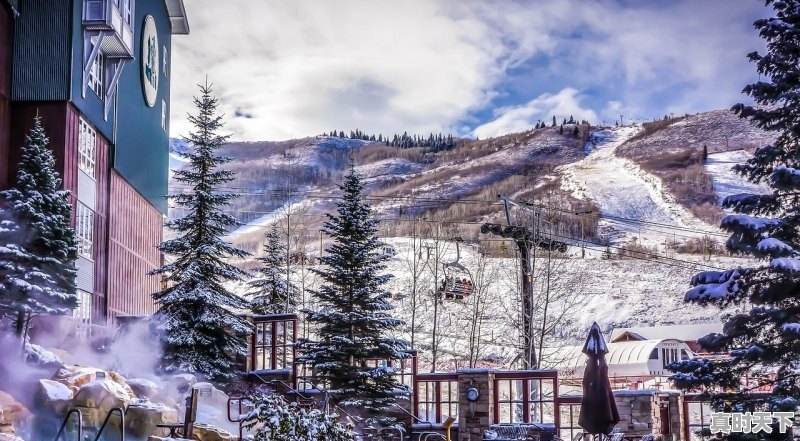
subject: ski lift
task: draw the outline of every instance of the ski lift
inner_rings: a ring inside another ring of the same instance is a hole
[[[445,300],[462,300],[473,293],[474,287],[474,281],[469,270],[460,263],[460,243],[464,240],[460,237],[455,237],[454,240],[456,247],[456,259],[452,262],[447,262],[443,263],[443,268],[444,278],[441,283],[438,291],[439,297]]]

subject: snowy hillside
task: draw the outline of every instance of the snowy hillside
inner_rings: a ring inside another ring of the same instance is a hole
[[[619,157],[616,153],[618,148],[643,130],[639,127],[633,127],[605,128],[593,132],[590,142],[587,146],[588,155],[582,160],[560,167],[557,171],[562,174],[562,186],[579,198],[588,198],[598,205],[603,216],[601,223],[607,237],[612,238],[623,237],[627,239],[637,237],[642,243],[647,242],[663,243],[667,234],[671,240],[672,233],[665,230],[648,229],[643,237],[641,223],[628,221],[629,219],[692,228],[698,230],[698,236],[711,229],[676,202],[674,198],[666,191],[660,179],[644,170],[630,159]]]
[[[720,200],[730,195],[744,193],[763,193],[768,191],[769,187],[765,183],[755,184],[745,180],[739,175],[735,173],[732,169],[734,165],[743,163],[752,156],[743,150],[734,150],[732,151],[709,154],[705,167],[714,182],[714,188]]]

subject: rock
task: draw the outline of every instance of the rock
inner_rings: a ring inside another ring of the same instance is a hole
[[[235,439],[232,434],[218,427],[211,425],[198,423],[194,425],[194,428],[192,432],[192,439],[196,441],[232,441]]]
[[[83,386],[96,380],[97,376],[97,372],[101,370],[92,367],[76,365],[65,365],[56,372],[51,379],[65,385],[76,392]]]
[[[12,434],[4,433],[0,433],[0,441],[26,441],[16,436]]]
[[[63,360],[56,354],[36,344],[25,344],[26,360],[28,363],[39,367],[56,369],[60,367],[64,364]]]
[[[153,403],[149,401],[136,399],[129,406],[126,413],[126,431],[137,437],[142,437],[166,431],[157,427],[158,424],[167,423],[179,423],[178,410],[159,403]]]
[[[35,400],[37,407],[51,412],[55,414],[65,414],[70,405],[70,401],[74,395],[73,390],[61,383],[51,380],[42,379],[38,381],[38,388]]]
[[[31,414],[26,407],[17,401],[16,399],[6,392],[0,391],[0,424],[3,424],[15,426],[27,419],[31,417]]]
[[[155,382],[145,379],[129,379],[125,382],[132,390],[135,395],[139,398],[143,398],[154,399],[159,391],[159,386]]]
[[[126,408],[131,401],[133,393],[127,385],[117,383],[108,378],[104,378],[95,380],[82,386],[75,395],[73,399],[73,405],[77,407],[95,408],[100,409],[103,415],[107,414],[110,409],[117,407]]]
[[[195,376],[191,374],[178,374],[171,377],[169,383],[169,389],[176,391],[182,394],[186,394],[192,386],[196,384],[197,380]]]
[[[238,424],[229,421],[227,413],[229,396],[215,387],[210,383],[204,382],[194,384],[193,388],[197,390],[198,399],[197,414],[196,422],[222,428],[229,431],[234,431],[238,433]]]

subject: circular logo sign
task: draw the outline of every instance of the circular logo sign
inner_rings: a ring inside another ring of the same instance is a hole
[[[155,105],[158,91],[159,71],[159,51],[158,36],[155,22],[152,16],[149,15],[145,17],[142,33],[141,56],[141,67],[143,91],[146,103],[150,108]]]

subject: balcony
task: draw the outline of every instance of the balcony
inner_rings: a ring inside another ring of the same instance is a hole
[[[133,15],[133,0],[84,0],[83,7],[83,28],[92,37],[92,42],[99,45],[101,51],[106,58],[133,59],[133,33],[131,19]]]

